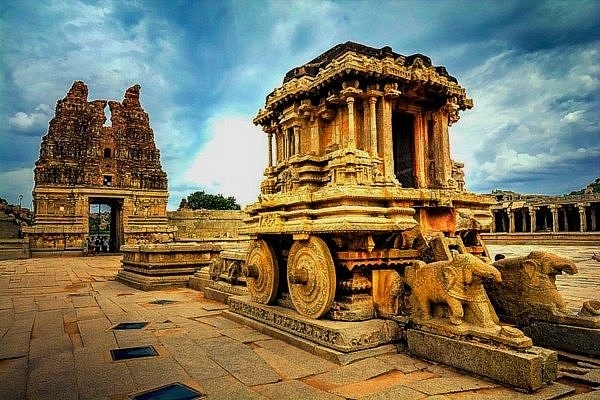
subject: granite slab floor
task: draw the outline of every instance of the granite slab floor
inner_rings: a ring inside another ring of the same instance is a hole
[[[220,314],[227,306],[204,298],[200,292],[185,288],[143,292],[113,281],[120,266],[120,256],[96,256],[76,258],[47,258],[0,261],[0,399],[126,399],[152,389],[178,382],[200,393],[202,399],[437,399],[549,399],[560,398],[585,399],[600,398],[600,392],[558,381],[534,394],[524,394],[485,380],[403,354],[393,354],[365,359],[341,366],[225,318]],[[111,350],[151,346],[157,355],[113,361]],[[112,328],[122,322],[145,322],[142,329],[118,330]]]

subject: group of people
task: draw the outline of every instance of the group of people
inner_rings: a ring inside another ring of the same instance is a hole
[[[96,236],[91,236],[87,238],[84,244],[84,253],[91,255],[98,253],[106,253],[111,251],[110,240],[105,236],[98,235]]]

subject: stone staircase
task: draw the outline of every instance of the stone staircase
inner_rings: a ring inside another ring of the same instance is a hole
[[[19,238],[19,227],[14,222],[13,217],[0,213],[0,260],[15,259],[29,258],[29,244],[28,239]]]
[[[28,239],[6,238],[0,238],[0,260],[16,259],[20,259],[29,258],[29,244]]]

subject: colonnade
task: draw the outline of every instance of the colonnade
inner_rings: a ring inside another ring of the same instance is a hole
[[[539,232],[588,232],[600,230],[600,202],[579,202],[577,203],[561,203],[528,205],[512,208],[511,206],[491,209],[493,220],[490,229],[491,233],[502,232],[514,233]]]
[[[402,132],[403,135],[412,135],[414,148],[404,150],[413,157],[412,164],[415,187],[445,187],[452,178],[452,163],[450,159],[448,131],[449,112],[447,106],[435,111],[425,111],[407,104],[397,105],[396,100],[401,94],[396,84],[370,85],[360,90],[358,80],[343,83],[343,89],[317,106],[307,100],[302,100],[263,128],[267,136],[268,168],[277,166],[287,162],[293,156],[313,155],[318,156],[323,155],[327,149],[333,148],[351,151],[358,149],[368,152],[372,158],[380,163],[387,182],[396,182],[395,170],[394,133],[397,128],[393,126],[392,119],[394,112],[412,115],[413,125],[410,132]],[[322,135],[327,131],[326,138]]]

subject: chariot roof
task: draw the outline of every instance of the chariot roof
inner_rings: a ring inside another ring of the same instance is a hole
[[[326,98],[335,93],[343,82],[356,79],[367,85],[376,84],[396,84],[401,93],[412,92],[413,97],[417,96],[444,101],[452,96],[461,110],[473,107],[473,101],[466,97],[466,90],[459,85],[457,79],[449,74],[444,66],[434,66],[430,58],[422,54],[415,54],[407,56],[394,52],[390,46],[376,48],[349,41],[337,45],[305,64],[292,69],[285,75],[282,86],[276,88],[267,96],[265,107],[261,109],[254,120],[254,124],[263,124],[274,117],[273,113],[285,107],[296,100]]]

